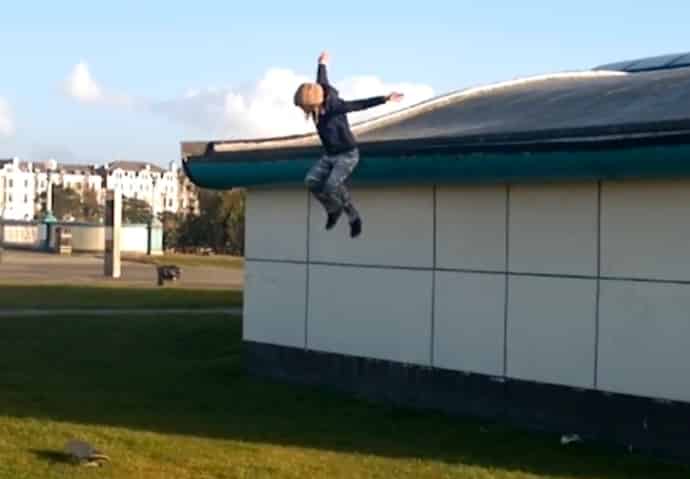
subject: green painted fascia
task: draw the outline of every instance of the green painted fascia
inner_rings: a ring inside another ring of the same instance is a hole
[[[463,184],[576,180],[606,180],[640,178],[667,178],[690,177],[690,145],[675,145],[649,146],[604,150],[487,153],[396,155],[363,155],[352,179],[360,184],[382,184],[459,183]],[[224,161],[220,159],[206,159],[202,157],[186,161],[185,168],[190,179],[198,186],[211,189],[287,185],[302,185],[304,177],[316,158],[297,158],[256,161]]]

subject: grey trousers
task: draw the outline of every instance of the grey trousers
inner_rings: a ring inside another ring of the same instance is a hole
[[[350,194],[346,186],[346,182],[359,162],[359,153],[357,149],[351,151],[331,156],[327,155],[322,156],[306,175],[305,184],[315,197],[322,205],[328,214],[335,214],[344,211],[351,222],[359,218],[359,214],[352,202]]]

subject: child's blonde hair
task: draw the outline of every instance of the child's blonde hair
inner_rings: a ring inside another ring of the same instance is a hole
[[[298,88],[294,96],[294,104],[304,110],[307,119],[312,118],[314,123],[318,123],[318,119],[324,100],[324,91],[321,85],[314,83],[303,83]]]

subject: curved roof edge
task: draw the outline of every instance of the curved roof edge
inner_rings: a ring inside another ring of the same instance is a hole
[[[682,68],[690,66],[690,53],[687,52],[683,53],[678,53],[661,55],[630,60],[620,61],[599,66],[592,69],[595,71],[618,71],[632,73],[637,73],[660,70],[665,70]]]
[[[629,73],[618,71],[598,70],[596,71],[579,71],[545,74],[515,79],[481,86],[473,87],[449,93],[385,115],[354,124],[352,128],[355,134],[366,133],[397,122],[432,111],[449,103],[456,102],[504,89],[522,85],[554,80],[607,78],[626,75]],[[182,144],[182,157],[199,156],[211,153],[254,151],[313,146],[318,144],[320,138],[314,133],[306,134],[247,140],[218,141],[206,142],[186,142]]]
[[[521,152],[506,147],[487,150],[445,154],[441,153],[411,155],[403,158],[389,154],[367,155],[352,177],[359,184],[393,185],[398,184],[461,184],[514,183],[541,181],[581,181],[677,178],[690,176],[690,136],[686,134],[670,140],[637,139],[613,140],[606,143],[584,144],[534,145]],[[315,159],[305,155],[284,160],[274,159],[269,162],[245,161],[184,161],[183,167],[190,180],[199,187],[223,190],[235,188],[288,186],[302,186],[304,176]]]

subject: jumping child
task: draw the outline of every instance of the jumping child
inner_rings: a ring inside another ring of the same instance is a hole
[[[309,171],[305,179],[305,183],[309,190],[322,205],[327,213],[326,229],[330,231],[336,224],[344,211],[347,215],[350,226],[350,235],[353,239],[361,234],[362,226],[361,217],[353,204],[345,183],[359,162],[359,151],[347,118],[347,113],[366,109],[393,101],[400,101],[404,95],[395,92],[388,95],[352,101],[344,101],[339,97],[339,93],[328,81],[326,68],[329,58],[327,51],[320,54],[316,83],[305,83],[299,86],[294,96],[294,103],[303,110],[307,118],[311,118],[314,122],[324,149],[324,154]]]

